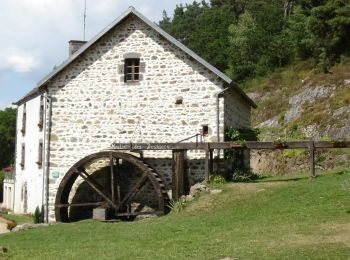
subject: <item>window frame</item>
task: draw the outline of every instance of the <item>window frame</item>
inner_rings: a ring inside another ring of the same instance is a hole
[[[21,158],[20,165],[23,170],[25,167],[25,145],[26,144],[22,143],[21,150]]]
[[[127,83],[136,83],[140,81],[140,74],[141,66],[140,58],[125,58],[124,63],[124,82]],[[128,72],[128,69],[131,69],[131,72]],[[128,76],[131,76],[129,80]]]
[[[26,121],[27,117],[26,108],[26,103],[23,104],[22,120],[22,124],[21,131],[23,135],[25,135],[26,129]]]

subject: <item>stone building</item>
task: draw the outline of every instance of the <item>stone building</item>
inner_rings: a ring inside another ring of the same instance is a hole
[[[89,42],[71,41],[69,47],[70,57],[38,83],[37,87],[18,101],[16,159],[16,172],[14,198],[14,212],[19,213],[33,213],[37,206],[45,205],[47,219],[51,221],[61,220],[57,212],[58,191],[67,203],[89,201],[89,193],[94,199],[94,203],[102,206],[101,197],[107,199],[94,189],[78,194],[84,185],[91,184],[85,177],[95,172],[104,172],[102,168],[109,169],[108,159],[95,156],[91,162],[71,181],[66,177],[68,171],[73,176],[77,170],[72,166],[86,157],[108,149],[112,143],[159,143],[178,142],[189,137],[187,142],[195,142],[190,137],[199,134],[207,142],[223,141],[225,127],[250,127],[250,110],[256,105],[232,80],[161,29],[131,6],[127,11]],[[164,188],[169,191],[171,183],[171,167],[172,155],[170,151],[145,151],[142,155],[133,153],[133,158],[139,158],[153,173]],[[191,183],[203,179],[202,162],[203,154],[197,151],[190,151],[187,156],[188,160],[188,173]],[[111,171],[124,168],[124,172],[132,172],[132,164],[123,166],[130,158],[109,158],[113,161]],[[111,189],[109,193],[115,193],[113,200],[120,200],[125,188],[117,186],[117,190]],[[62,183],[70,183],[70,194],[62,195],[66,190]],[[98,182],[108,182],[105,177],[99,177]],[[64,214],[74,214],[73,206]],[[127,176],[121,181],[133,183]]]

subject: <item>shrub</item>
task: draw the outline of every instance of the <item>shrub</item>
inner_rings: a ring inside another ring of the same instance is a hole
[[[40,223],[44,223],[44,207],[42,204],[41,209],[38,207],[36,207],[33,217],[34,219],[34,223],[36,224]]]
[[[209,178],[209,184],[222,184],[226,183],[226,182],[225,178],[219,175],[211,175]]]
[[[233,182],[249,182],[258,179],[258,175],[249,170],[246,170],[238,169],[232,172],[232,177],[231,177]]]
[[[186,206],[186,201],[180,199],[177,201],[171,200],[169,203],[168,207],[170,208],[171,212],[178,213],[182,211]]]

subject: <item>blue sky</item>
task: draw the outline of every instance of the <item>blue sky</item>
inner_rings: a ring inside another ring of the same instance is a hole
[[[54,66],[59,64],[68,57],[68,40],[79,40],[83,39],[83,20],[84,0],[0,0],[0,109],[7,107],[31,90],[42,78],[52,70]],[[133,6],[151,20],[157,22],[161,19],[162,11],[166,10],[170,16],[177,4],[193,3],[193,0],[166,0],[162,1],[152,0],[145,1],[137,0],[87,0],[87,21],[86,40],[90,39],[125,11],[129,6]]]

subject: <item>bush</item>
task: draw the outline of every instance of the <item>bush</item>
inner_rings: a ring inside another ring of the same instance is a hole
[[[34,219],[34,224],[43,223],[44,223],[44,207],[42,204],[41,209],[41,211],[39,207],[36,207],[33,217]]]
[[[209,178],[209,184],[222,184],[226,183],[226,182],[225,178],[219,175],[211,175]]]

